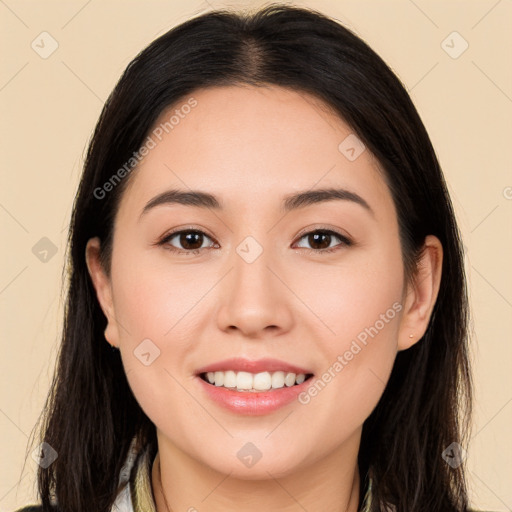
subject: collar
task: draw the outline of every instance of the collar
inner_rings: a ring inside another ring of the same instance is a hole
[[[137,452],[136,447],[136,438],[133,438],[131,445],[126,461],[120,473],[119,482],[120,490],[112,507],[110,512],[156,512],[155,502],[153,495],[151,482],[152,466],[153,461],[151,458],[147,449]]]

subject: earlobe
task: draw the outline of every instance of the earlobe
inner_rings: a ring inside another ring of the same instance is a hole
[[[407,287],[406,295],[404,299],[404,312],[401,320],[398,341],[398,350],[406,350],[420,340],[426,331],[436,302],[440,286],[442,274],[443,248],[438,238],[432,235],[428,235],[425,240],[416,271]]]
[[[118,332],[114,312],[111,282],[104,269],[100,259],[100,239],[96,237],[88,240],[85,252],[85,258],[89,274],[93,283],[98,301],[103,312],[107,319],[107,326],[105,330],[105,337],[112,346],[118,346]]]

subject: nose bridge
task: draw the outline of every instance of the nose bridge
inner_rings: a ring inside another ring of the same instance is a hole
[[[252,235],[247,235],[235,248],[233,252],[231,262],[234,268],[232,279],[233,281],[233,295],[238,295],[238,300],[242,300],[246,304],[264,299],[267,301],[276,296],[275,293],[271,294],[270,291],[274,288],[271,282],[273,276],[269,268],[273,266],[273,251],[269,244],[269,237],[264,237],[258,234],[258,239]]]
[[[219,327],[226,329],[236,327],[246,334],[254,334],[270,326],[275,327],[288,328],[291,317],[287,302],[286,292],[283,285],[274,273],[280,266],[275,257],[276,253],[269,244],[271,237],[264,235],[247,235],[234,248],[230,257],[229,266],[233,269],[220,298],[221,304],[219,310]]]

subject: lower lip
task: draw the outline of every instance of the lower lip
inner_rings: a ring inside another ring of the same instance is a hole
[[[224,387],[212,385],[208,383],[199,376],[197,376],[201,386],[210,398],[221,406],[233,412],[249,415],[263,415],[274,411],[294,401],[313,381],[313,377],[309,378],[300,384],[289,387],[285,387],[263,392],[235,391]]]

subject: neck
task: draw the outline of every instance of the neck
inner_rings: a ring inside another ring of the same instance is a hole
[[[184,453],[168,440],[159,438],[159,450],[153,464],[151,477],[156,508],[157,512],[172,512],[180,510],[201,510],[201,512],[239,512],[242,496],[244,512],[276,511],[293,512],[304,512],[304,510],[322,510],[328,512],[358,512],[360,484],[357,462],[358,442],[341,447],[324,458],[296,472],[277,477],[268,472],[269,478],[251,480],[235,477],[215,471]]]

